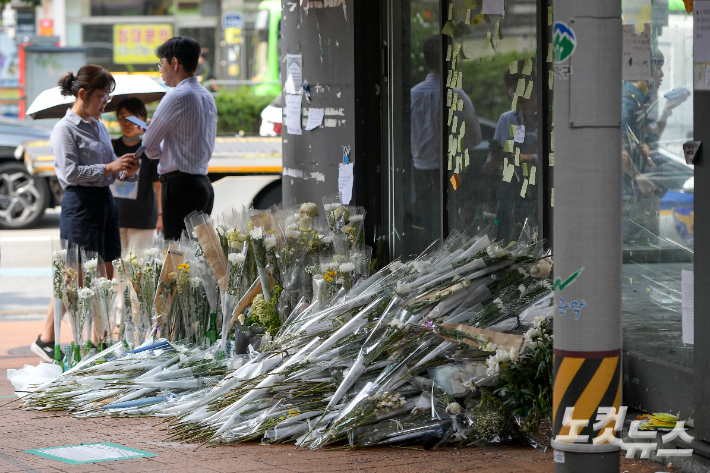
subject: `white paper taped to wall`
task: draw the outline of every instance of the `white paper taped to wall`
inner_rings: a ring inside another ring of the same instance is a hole
[[[300,96],[302,85],[302,56],[299,54],[287,54],[287,77],[285,83],[285,90],[286,94],[299,94]]]
[[[349,205],[352,198],[352,190],[354,179],[353,171],[354,163],[345,164],[340,162],[339,169],[338,188],[341,195],[343,205]]]
[[[285,99],[286,103],[285,116],[286,125],[288,134],[297,135],[302,135],[301,124],[301,105],[302,95],[292,95],[286,94]]]

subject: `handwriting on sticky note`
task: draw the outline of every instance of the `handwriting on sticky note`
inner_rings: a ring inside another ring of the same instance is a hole
[[[549,153],[549,166],[554,166],[554,152],[550,152],[552,153]]]
[[[553,6],[548,6],[548,26],[552,26],[553,24]]]
[[[551,69],[549,72],[549,76],[548,81],[549,90],[553,90],[554,80],[554,73]]]
[[[523,163],[522,162],[521,167],[523,171],[523,175],[527,177],[528,175],[528,165],[527,163]]]
[[[452,72],[454,71],[450,70],[448,72],[446,84],[446,87],[450,87],[451,83],[452,76]]]
[[[550,199],[551,207],[554,207],[554,188],[551,188],[551,197]]]
[[[450,155],[448,157],[448,170],[451,171],[452,171],[453,165],[453,157],[454,156]]]
[[[457,109],[459,112],[463,111],[464,107],[464,101],[465,100],[461,99],[457,102]]]
[[[522,186],[520,196],[524,198],[526,197],[526,195],[528,187],[528,179],[525,179]]]
[[[517,110],[517,105],[518,97],[516,94],[513,98],[511,105],[511,110],[513,111]]]
[[[504,146],[504,152],[514,153],[514,141],[512,140],[506,140]]]
[[[517,125],[513,124],[510,124],[509,127],[509,133],[511,137],[513,137],[515,136],[515,132],[517,128]]]
[[[457,83],[457,87],[458,89],[462,89],[463,85],[463,73],[461,70],[459,73],[458,71]]]
[[[533,82],[531,79],[527,86],[526,90],[523,96],[526,99],[530,99],[533,89]]]
[[[524,95],[526,82],[524,78],[520,78],[518,81],[515,93],[516,96],[520,96]]]
[[[452,124],[452,120],[454,111],[453,108],[450,108],[448,117],[447,126],[449,126]]]
[[[453,105],[451,105],[453,109],[456,109],[457,104],[458,100],[458,94],[456,93],[453,94],[452,104]]]
[[[452,95],[453,93],[451,89],[448,89],[447,94],[447,106],[451,106],[452,100]]]
[[[513,62],[509,62],[509,72],[512,74],[517,74],[518,72],[518,61],[511,61]]]
[[[461,155],[457,155],[456,158],[456,164],[454,172],[458,174],[459,173],[461,172],[462,162],[462,157]]]
[[[527,75],[527,76],[531,75],[532,71],[532,60],[529,58],[525,60],[524,66],[522,72],[523,75]]]
[[[535,185],[536,183],[536,166],[531,166],[530,173],[529,181],[530,185]]]
[[[516,166],[520,166],[520,148],[516,148],[515,155],[515,164]]]
[[[517,143],[524,143],[525,139],[525,125],[518,125],[515,131],[514,138],[514,142]]]
[[[465,20],[465,24],[470,24],[471,22],[471,9],[467,9]]]
[[[458,127],[458,116],[455,115],[453,118],[452,127],[452,133],[457,133]]]

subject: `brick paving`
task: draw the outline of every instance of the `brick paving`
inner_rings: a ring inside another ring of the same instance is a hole
[[[382,447],[356,450],[312,450],[295,448],[292,444],[263,446],[256,443],[210,447],[166,441],[164,427],[156,418],[114,419],[110,418],[76,419],[66,416],[17,410],[13,404],[0,406],[0,473],[37,472],[166,472],[171,473],[194,472],[324,472],[339,471],[428,472],[474,471],[479,472],[547,472],[553,469],[551,448],[544,455],[531,448],[514,446],[455,449],[448,448],[436,451]],[[158,454],[154,457],[114,461],[80,465],[71,465],[25,453],[24,450],[96,442],[110,442]],[[40,322],[0,322],[0,405],[12,400],[13,388],[5,376],[6,368],[19,368],[26,364],[38,364],[38,358],[8,354],[10,350],[34,339],[41,328]],[[647,461],[622,458],[621,472],[670,472],[674,469]]]

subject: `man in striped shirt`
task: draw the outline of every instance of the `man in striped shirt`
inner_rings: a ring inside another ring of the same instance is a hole
[[[214,201],[214,192],[207,174],[208,164],[213,152],[216,136],[217,112],[214,98],[199,82],[195,75],[201,50],[199,42],[187,37],[174,37],[158,48],[156,53],[160,60],[159,67],[165,84],[175,88],[162,99],[143,138],[145,153],[150,159],[160,159],[158,170],[162,184],[162,208],[164,239],[178,239],[185,228],[184,218],[193,211],[203,211],[207,214],[211,213]]]

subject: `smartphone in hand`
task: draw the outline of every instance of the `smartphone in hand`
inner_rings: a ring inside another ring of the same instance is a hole
[[[148,124],[134,116],[129,116],[125,119],[132,123],[144,129],[145,130],[147,130],[148,126]]]
[[[140,159],[144,153],[145,152],[145,148],[144,146],[140,146],[135,152],[135,157],[136,159]]]

